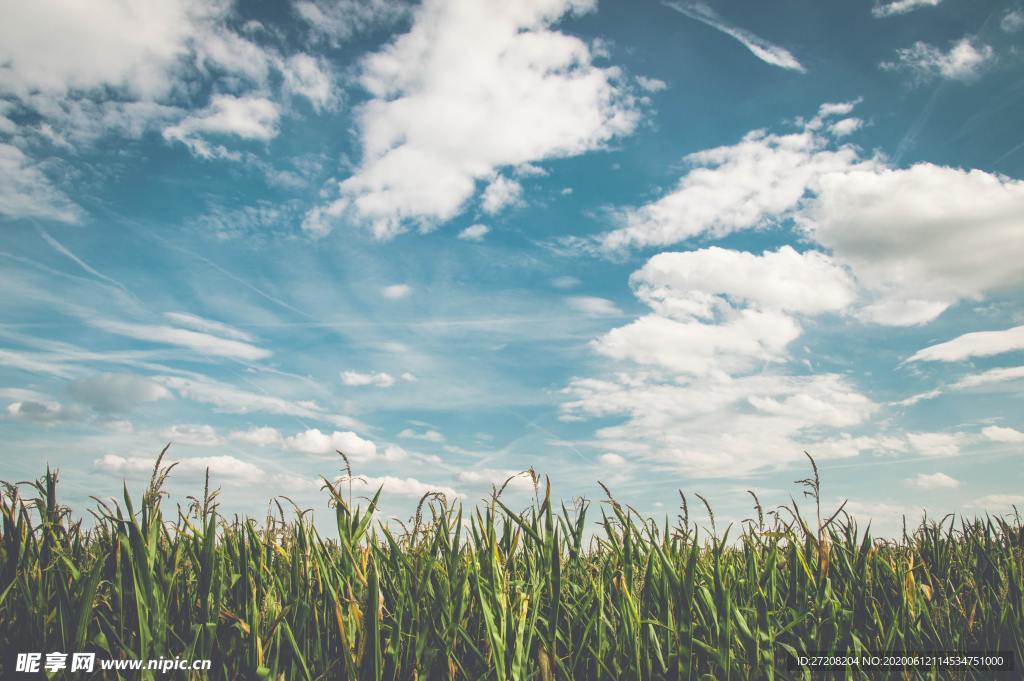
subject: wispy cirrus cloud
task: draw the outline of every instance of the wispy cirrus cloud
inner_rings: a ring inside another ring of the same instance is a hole
[[[88,322],[91,326],[111,333],[150,342],[188,348],[201,354],[245,360],[258,360],[271,356],[270,351],[242,341],[216,336],[206,333],[162,325],[141,324],[105,319],[95,319]]]
[[[702,2],[685,3],[681,2],[663,2],[664,5],[681,13],[688,17],[701,22],[737,40],[761,61],[783,69],[806,73],[806,68],[787,49],[766,40],[747,30],[734,25],[721,18],[711,7]]]
[[[882,18],[905,14],[922,8],[938,6],[942,0],[893,0],[889,2],[880,2],[872,8],[872,15],[877,18]]]

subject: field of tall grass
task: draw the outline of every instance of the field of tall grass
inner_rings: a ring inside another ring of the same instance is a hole
[[[878,539],[844,512],[821,509],[817,469],[802,484],[805,501],[766,512],[752,493],[752,518],[727,528],[691,524],[684,495],[677,519],[644,518],[608,493],[596,502],[556,503],[547,482],[532,474],[536,498],[526,510],[509,508],[496,488],[489,501],[471,510],[435,494],[423,497],[411,522],[395,529],[375,517],[380,491],[369,501],[354,500],[344,477],[323,482],[337,528],[323,537],[303,513],[286,513],[287,501],[264,520],[223,517],[209,484],[184,507],[169,509],[161,489],[172,468],[159,461],[140,500],[98,501],[88,526],[58,502],[56,472],[31,483],[5,484],[0,499],[0,650],[4,651],[0,678],[11,678],[15,651],[93,651],[101,658],[206,658],[213,661],[209,679],[490,680],[888,678],[853,668],[839,673],[787,671],[781,656],[799,651],[882,652],[897,650],[1013,651],[1019,666],[1024,647],[1024,527],[1019,516],[925,520],[896,539]],[[910,670],[892,678],[1015,678],[1015,673]],[[184,678],[139,671],[119,678]],[[78,672],[60,678],[90,678]]]

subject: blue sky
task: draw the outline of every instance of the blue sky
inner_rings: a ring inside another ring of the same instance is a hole
[[[228,509],[257,513],[277,494],[320,509],[319,475],[337,476],[336,448],[346,451],[370,487],[386,486],[386,512],[403,517],[426,490],[473,500],[530,465],[550,476],[563,497],[598,495],[598,478],[645,513],[674,513],[677,489],[704,492],[723,518],[745,518],[750,488],[772,505],[785,502],[805,470],[804,449],[819,458],[829,498],[892,529],[901,514],[1005,512],[1024,501],[1024,365],[1024,52],[1024,7],[1017,2],[938,0],[740,3],[429,0],[421,5],[391,0],[231,4],[174,0],[141,10],[102,0],[88,6],[52,0],[9,5],[0,32],[0,417],[4,480],[32,479],[49,464],[62,470],[66,500],[78,507],[143,481],[165,442],[178,466],[170,489],[187,495],[209,467]],[[509,494],[529,493],[521,478]]]

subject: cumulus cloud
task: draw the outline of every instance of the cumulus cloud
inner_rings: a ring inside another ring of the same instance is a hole
[[[680,318],[697,317],[707,319],[741,306],[757,309],[812,314],[841,310],[852,304],[856,297],[855,284],[847,272],[824,253],[811,250],[800,253],[788,245],[773,251],[767,251],[760,255],[717,247],[684,252],[666,252],[653,256],[642,268],[631,275],[630,282],[638,298],[662,315]]]
[[[291,56],[281,62],[284,88],[287,92],[305,97],[317,111],[324,109],[332,108],[336,103],[337,97],[334,87],[333,79],[328,68],[317,59],[305,53],[300,53]]]
[[[995,512],[1002,512],[1009,511],[1011,507],[1024,505],[1024,495],[1014,494],[989,494],[976,499],[968,505],[972,507]]]
[[[457,482],[472,487],[496,487],[500,489],[504,484],[506,490],[521,492],[531,492],[535,490],[533,481],[529,474],[525,472],[506,469],[475,468],[459,471],[456,475]]]
[[[0,214],[13,219],[32,218],[71,223],[79,222],[81,218],[81,209],[64,193],[54,186],[40,167],[15,146],[0,142]]]
[[[837,144],[825,131],[828,117],[848,115],[854,103],[821,106],[817,115],[797,132],[783,136],[754,130],[735,145],[706,150],[686,157],[693,166],[670,192],[646,205],[621,212],[621,227],[601,236],[600,247],[612,251],[629,247],[665,245],[696,237],[722,237],[737,230],[757,229],[792,217],[806,237],[830,250],[834,261],[849,268],[863,292],[859,317],[885,325],[909,325],[929,322],[959,300],[982,298],[986,293],[1009,290],[1024,283],[1024,240],[1018,239],[1024,213],[1024,181],[978,170],[966,170],[923,163],[900,169],[890,167],[880,158],[862,158],[858,148]]]
[[[187,348],[201,354],[245,360],[257,360],[271,356],[270,351],[242,341],[223,338],[209,334],[170,326],[131,323],[112,320],[97,319],[88,321],[90,325],[110,333],[150,342]]]
[[[879,66],[884,70],[901,70],[909,72],[920,81],[938,79],[965,81],[975,80],[996,55],[990,45],[976,45],[971,38],[963,38],[954,44],[945,52],[938,48],[922,41],[915,42],[911,47],[897,50],[896,60],[883,62]]]
[[[671,466],[690,476],[740,475],[798,460],[807,447],[823,458],[852,456],[862,451],[891,449],[900,444],[829,431],[861,425],[878,407],[842,377],[831,373],[794,376],[771,372],[767,365],[783,366],[789,358],[788,346],[801,335],[801,317],[847,310],[856,299],[856,286],[850,274],[826,254],[811,250],[801,253],[787,246],[760,255],[715,247],[653,256],[629,278],[635,295],[653,311],[599,337],[590,345],[599,353],[615,361],[613,377],[575,378],[564,391],[563,419],[618,418],[623,421],[599,429],[590,445]]]
[[[197,477],[204,475],[208,469],[212,478],[236,484],[254,484],[266,481],[266,473],[257,466],[228,455],[205,457],[189,457],[172,460],[166,460],[164,464],[175,463],[174,474],[184,474]],[[155,458],[132,456],[126,457],[114,454],[107,454],[93,462],[96,468],[107,472],[125,475],[149,474],[153,470]]]
[[[7,405],[6,411],[9,417],[15,420],[28,422],[43,425],[50,425],[78,418],[82,415],[74,406],[67,406],[53,400],[40,400],[26,399],[13,402]]]
[[[172,134],[204,154],[232,155],[220,146],[211,146],[195,136],[201,132],[238,132],[240,109],[222,103],[250,98],[228,97],[195,116],[165,103],[195,95],[194,82],[213,73],[228,75],[237,90],[250,86],[265,91],[272,69],[281,72],[284,90],[309,97],[316,106],[326,97],[323,78],[301,54],[285,59],[275,49],[259,45],[231,28],[232,3],[174,0],[133,7],[116,0],[97,0],[86,7],[63,0],[44,0],[8,7],[0,33],[0,93],[16,99],[21,106],[44,119],[36,132],[55,141],[90,142],[109,131],[120,131],[137,138],[144,131],[171,118],[183,119],[178,126],[171,126]],[[241,136],[260,136],[260,129],[241,127]],[[261,118],[266,125],[268,113]]]
[[[277,135],[277,125],[280,113],[275,103],[263,97],[251,96],[215,95],[208,107],[190,115],[176,124],[162,130],[165,140],[182,142],[196,155],[206,159],[219,158],[239,159],[240,155],[220,144],[211,144],[207,137],[235,137],[246,140],[268,141]]]
[[[984,428],[981,432],[984,437],[993,441],[1007,443],[1024,443],[1024,433],[1013,428],[997,426],[989,426]]]
[[[385,388],[393,386],[396,382],[393,376],[385,372],[369,373],[365,373],[354,371],[342,371],[340,375],[343,384],[349,386],[372,386],[380,388]]]
[[[460,231],[458,238],[463,240],[479,242],[491,231],[488,226],[481,224],[474,224]]]
[[[364,32],[376,27],[389,25],[407,16],[412,11],[412,4],[404,0],[301,0],[293,4],[294,10],[307,24],[316,39],[326,41],[333,45],[337,46]]]
[[[1024,224],[1024,182],[978,170],[965,170],[922,163],[906,169],[858,168],[823,175],[818,181],[816,195],[800,217],[808,236],[832,250],[835,257],[851,267],[860,282],[884,302],[864,311],[869,320],[887,324],[914,324],[929,321],[959,299],[980,299],[986,292],[1010,289],[1024,282],[1024,240],[1016,238]]]
[[[620,455],[611,452],[607,452],[599,456],[598,461],[604,465],[613,466],[622,466],[627,463],[626,459]]]
[[[823,458],[849,457],[864,451],[889,448],[887,442],[876,439],[831,438],[823,434],[823,429],[843,428],[862,424],[878,407],[837,374],[794,376],[763,374],[735,377],[724,375],[702,376],[684,380],[667,380],[639,371],[630,373],[621,372],[610,378],[581,378],[573,380],[565,390],[564,413],[589,418],[617,418],[623,421],[597,430],[592,446],[618,451],[646,461],[670,466],[681,474],[695,477],[744,475],[763,469],[799,461],[806,449]]]
[[[163,430],[159,435],[164,439],[177,444],[200,446],[216,446],[224,443],[213,426],[202,424],[178,424]]]
[[[856,149],[847,145],[831,148],[829,137],[816,133],[823,116],[833,116],[840,112],[824,104],[818,117],[800,131],[784,135],[769,134],[762,130],[750,131],[738,144],[709,149],[688,155],[685,160],[691,168],[679,181],[673,190],[655,201],[620,213],[621,227],[603,236],[601,246],[607,250],[649,246],[664,246],[702,235],[721,237],[736,231],[764,226],[780,219],[795,209],[816,180],[826,173],[846,170],[862,162]]]
[[[919,433],[908,433],[907,437],[911,445],[920,453],[925,456],[933,456],[937,457],[954,456],[960,452],[960,447],[966,436],[962,433],[921,432]]]
[[[859,118],[853,117],[849,117],[837,121],[829,126],[829,132],[834,136],[838,138],[847,136],[860,129],[863,125],[863,121]]]
[[[353,479],[357,484],[364,485],[372,490],[383,487],[382,496],[390,494],[418,499],[429,493],[440,493],[450,500],[461,498],[463,494],[450,486],[426,482],[422,482],[415,478],[403,478],[392,476],[367,476]]]
[[[927,490],[940,489],[954,489],[960,486],[960,481],[940,472],[929,474],[919,474],[907,480],[908,484],[914,487]]]
[[[872,15],[878,18],[881,18],[905,14],[924,7],[933,7],[939,5],[942,0],[893,0],[889,2],[883,2],[875,5],[872,9]]]
[[[623,311],[612,301],[604,298],[589,296],[572,296],[565,299],[566,303],[572,308],[584,314],[591,316],[608,316],[621,315]]]
[[[277,429],[270,427],[258,427],[243,431],[233,431],[228,435],[229,439],[236,441],[259,446],[271,446],[283,444],[284,439],[281,434]]]
[[[322,235],[344,213],[357,222],[368,224],[377,238],[389,238],[415,225],[426,231],[456,215],[476,190],[479,182],[492,180],[500,169],[545,159],[572,156],[603,147],[614,138],[631,133],[640,119],[621,70],[594,65],[592,51],[584,41],[550,28],[565,15],[593,9],[588,0],[536,0],[532,2],[429,0],[416,10],[410,30],[361,62],[361,82],[372,98],[357,110],[363,158],[355,173],[340,183],[338,200],[310,211],[303,224],[308,231]]]
[[[68,386],[69,393],[80,403],[84,404],[97,411],[104,412],[125,412],[135,408],[142,403],[171,398],[171,393],[163,385],[148,377],[132,374],[102,373],[73,380]]]
[[[481,196],[481,209],[488,214],[496,214],[508,206],[513,205],[519,202],[523,191],[522,185],[517,181],[498,175],[488,183]]]
[[[664,2],[665,5],[691,18],[701,22],[733,38],[738,41],[760,60],[777,67],[802,73],[807,72],[802,64],[786,49],[761,38],[749,31],[733,25],[719,17],[713,9],[703,2],[684,3],[680,2]]]
[[[989,356],[1024,349],[1024,325],[1000,331],[973,332],[965,334],[951,340],[924,348],[916,352],[906,361],[941,361],[948,362],[959,361],[975,357]]]
[[[377,454],[376,445],[371,441],[361,438],[352,431],[334,431],[330,433],[324,433],[314,428],[299,433],[285,439],[285,446],[289,449],[307,454],[322,455],[333,454],[337,451],[342,451],[351,461],[365,461],[375,458]]]
[[[5,20],[0,31],[0,89],[25,97],[35,92],[54,93],[112,87],[122,89],[133,96],[153,98],[165,94],[173,83],[169,76],[179,60],[189,52],[189,42],[200,29],[200,25],[215,18],[219,12],[215,2],[210,4],[175,0],[134,7],[112,0],[99,0],[83,5],[62,0],[40,0],[32,3],[14,3],[5,8]]]
[[[613,358],[695,375],[744,371],[759,363],[783,360],[786,347],[801,334],[800,324],[790,313],[811,314],[841,310],[854,300],[852,279],[826,255],[811,250],[801,254],[788,246],[758,255],[715,247],[682,253],[663,253],[653,257],[629,279],[636,295],[655,312],[611,331],[593,343],[593,347],[600,353]]]

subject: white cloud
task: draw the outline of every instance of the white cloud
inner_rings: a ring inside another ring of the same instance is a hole
[[[409,453],[403,448],[397,445],[391,444],[385,446],[382,456],[385,460],[394,462],[397,461],[403,461],[409,458]]]
[[[919,433],[908,433],[907,437],[911,445],[920,453],[925,456],[954,456],[960,452],[960,446],[966,436],[962,433],[921,432]]]
[[[47,425],[70,420],[80,417],[80,412],[73,407],[69,407],[53,400],[39,400],[25,399],[8,404],[6,410],[9,417],[16,420],[29,422],[43,425]]]
[[[178,424],[164,430],[160,434],[161,438],[177,444],[200,446],[216,446],[224,443],[213,426],[197,424]]]
[[[481,224],[473,224],[460,232],[458,236],[459,239],[478,242],[483,240],[484,236],[491,231],[488,226]]]
[[[774,251],[767,251],[760,255],[716,247],[684,252],[665,252],[651,257],[643,267],[631,275],[630,282],[638,298],[662,315],[684,319],[689,317],[710,318],[742,305],[761,310],[773,310],[810,314],[841,310],[851,305],[856,297],[855,284],[846,271],[825,254],[811,250],[799,253],[789,245]]]
[[[800,218],[807,235],[832,250],[835,258],[851,267],[860,282],[881,299],[884,304],[864,310],[869,320],[890,324],[914,324],[929,321],[959,299],[977,299],[989,291],[1004,290],[1024,283],[1024,240],[1017,238],[1024,226],[1024,182],[977,170],[964,170],[921,163],[906,169],[863,168],[825,174],[818,179],[816,195]]]
[[[268,141],[276,136],[279,113],[277,105],[265,97],[225,95],[213,95],[209,107],[190,115],[176,124],[162,130],[165,140],[182,142],[195,154],[203,158],[240,158],[239,154],[219,144],[211,144],[205,137],[212,136],[219,137],[232,136],[247,140]]]
[[[290,401],[268,394],[245,391],[230,385],[214,381],[174,376],[157,376],[153,379],[177,393],[181,397],[205,404],[213,405],[217,411],[236,414],[263,413],[293,416],[327,421],[343,427],[357,427],[360,425],[351,418],[330,413],[312,401]]]
[[[598,459],[600,463],[610,466],[621,466],[627,463],[626,459],[620,455],[609,452],[600,455]]]
[[[919,474],[907,480],[908,484],[915,487],[928,490],[933,489],[954,489],[960,486],[960,481],[940,472],[929,474]]]
[[[518,203],[521,198],[523,189],[521,183],[498,174],[487,186],[481,196],[481,209],[488,214],[496,214],[506,207]]]
[[[697,477],[746,475],[755,471],[800,461],[805,449],[823,458],[849,457],[866,450],[894,448],[886,441],[877,439],[835,438],[825,434],[829,428],[843,428],[863,423],[878,407],[839,375],[786,376],[763,373],[733,378],[722,374],[672,381],[642,372],[620,373],[609,379],[581,378],[573,380],[565,390],[568,400],[561,406],[566,414],[598,418],[624,418],[623,422],[599,428],[591,445],[630,454],[631,458],[670,466],[682,474]]]
[[[524,472],[507,469],[495,469],[478,468],[474,469],[462,470],[456,474],[456,480],[460,483],[474,487],[488,487],[493,486],[501,488],[507,481],[506,490],[521,492],[534,492],[534,485],[530,476]]]
[[[341,450],[351,461],[365,461],[375,458],[377,454],[376,444],[362,438],[350,431],[324,433],[314,428],[299,433],[285,439],[285,446],[292,450],[315,455],[329,455]]]
[[[806,128],[798,132],[786,135],[769,134],[761,130],[750,132],[736,145],[719,147],[690,154],[684,159],[693,168],[683,176],[673,190],[654,202],[621,213],[621,227],[604,235],[600,243],[605,250],[673,244],[698,235],[721,237],[738,230],[764,226],[780,219],[797,207],[814,182],[825,173],[845,170],[859,163],[858,151],[852,146],[829,148],[829,139]]]
[[[882,18],[897,15],[905,14],[924,7],[933,7],[939,5],[942,0],[891,0],[893,1],[876,4],[872,9],[872,15],[878,18]]]
[[[165,94],[171,85],[170,72],[189,49],[188,44],[198,30],[198,25],[218,13],[218,5],[176,0],[133,6],[112,0],[98,0],[84,4],[66,0],[39,0],[29,3],[9,3],[4,10],[5,19],[0,27],[0,89],[25,97],[35,92],[62,93],[72,90],[89,90],[107,87],[120,88],[137,97],[155,97]]]
[[[985,371],[977,374],[973,374],[966,376],[959,380],[951,386],[954,389],[960,390],[973,388],[994,383],[1000,383],[1024,378],[1024,366],[1015,367],[999,368]]]
[[[222,479],[235,484],[253,484],[266,482],[266,474],[259,467],[231,456],[224,455],[207,457],[191,457],[173,460],[168,458],[164,464],[176,463],[173,474],[184,474],[197,477],[204,475],[208,469],[213,479]],[[107,454],[94,462],[95,466],[102,470],[123,475],[140,474],[149,474],[153,469],[156,459],[147,457],[124,457],[113,454]]]
[[[386,286],[381,289],[381,294],[385,297],[393,300],[405,298],[412,293],[412,287],[406,284],[395,284]]]
[[[567,289],[574,288],[580,285],[581,281],[577,278],[572,276],[560,276],[551,280],[551,285],[559,289]]]
[[[68,387],[70,394],[79,402],[87,405],[96,411],[107,412],[122,412],[131,410],[141,403],[171,398],[171,394],[164,386],[150,378],[132,374],[102,373],[73,380]]]
[[[849,117],[837,121],[829,126],[829,132],[836,137],[845,137],[860,129],[863,125],[863,121],[859,118],[853,117]]]
[[[167,326],[129,323],[110,320],[98,319],[88,321],[90,325],[110,333],[150,342],[187,348],[202,354],[246,360],[257,360],[271,356],[270,351],[245,342],[217,337],[209,334]]]
[[[1011,506],[1024,506],[1024,495],[1012,494],[990,494],[979,498],[971,502],[970,506],[995,512],[1009,511]]]
[[[955,339],[921,349],[912,355],[907,361],[937,361],[952,362],[977,357],[989,356],[1024,349],[1024,325],[1000,331],[972,332],[960,336]]]
[[[1011,289],[1024,283],[1024,241],[1016,237],[1024,226],[1024,182],[996,174],[920,163],[905,169],[888,168],[882,158],[862,159],[857,147],[837,144],[821,132],[828,116],[848,115],[853,102],[825,106],[797,132],[786,136],[751,131],[736,145],[701,151],[686,158],[694,167],[681,178],[676,188],[655,201],[621,213],[622,226],[602,236],[599,243],[605,250],[670,244],[698,236],[721,237],[738,230],[755,229],[793,217],[807,237],[831,250],[834,262],[849,267],[863,290],[860,316],[872,322],[893,325],[921,324],[933,319],[958,300],[981,298],[985,293]]]
[[[336,102],[336,95],[334,91],[334,84],[328,67],[315,58],[305,53],[300,53],[289,57],[282,62],[282,73],[284,80],[284,87],[286,91],[303,96],[309,100],[317,111],[331,108]]]
[[[372,490],[383,487],[382,497],[390,494],[418,499],[429,493],[442,493],[448,500],[460,499],[463,495],[455,489],[449,486],[420,481],[415,478],[403,478],[392,476],[369,477],[354,479],[357,483],[364,484]]]
[[[665,5],[691,18],[706,24],[728,35],[738,41],[759,59],[771,65],[803,73],[807,71],[802,65],[789,51],[782,47],[771,43],[748,31],[730,24],[724,20],[709,6],[702,2],[685,3],[679,2],[664,2]]]
[[[259,446],[273,446],[283,444],[283,438],[281,434],[277,429],[270,427],[258,427],[245,431],[232,431],[228,437],[232,440]]]
[[[995,53],[991,46],[987,45],[976,46],[970,38],[963,38],[950,46],[949,52],[944,52],[940,49],[922,41],[915,42],[911,47],[898,49],[896,61],[882,62],[879,66],[885,70],[905,70],[911,72],[918,80],[925,81],[937,78],[951,80],[970,81],[978,77],[986,66],[994,59]]]
[[[390,238],[414,224],[426,231],[456,215],[475,192],[479,181],[493,178],[499,169],[551,158],[574,156],[598,148],[636,128],[639,116],[619,68],[594,66],[591,50],[582,40],[549,28],[563,16],[593,9],[593,3],[586,0],[535,0],[528,2],[429,0],[416,10],[411,29],[362,61],[361,82],[373,98],[358,110],[363,156],[356,173],[339,184],[340,199],[311,211],[304,222],[305,229],[322,235],[343,213],[370,226],[377,238]]]
[[[660,79],[641,76],[637,76],[636,79],[638,85],[645,91],[651,93],[656,93],[664,90],[668,87],[666,83]]]
[[[317,38],[325,39],[334,45],[338,45],[374,27],[388,25],[410,14],[412,5],[404,0],[301,0],[293,5],[294,9],[307,24]]]
[[[44,119],[35,132],[56,141],[89,142],[112,130],[138,137],[149,128],[183,112],[165,103],[197,95],[196,82],[213,74],[226,76],[234,90],[242,90],[251,85],[265,91],[271,69],[282,71],[286,90],[296,80],[287,76],[296,70],[294,64],[278,55],[275,50],[258,45],[228,27],[234,3],[174,0],[131,7],[118,0],[95,0],[86,6],[67,0],[44,0],[5,7],[5,22],[0,28],[0,93],[15,98],[21,106]],[[318,97],[307,78],[300,80],[307,96]],[[196,147],[212,153],[226,149],[207,147],[196,138]]]
[[[1007,443],[1024,443],[1024,433],[1013,428],[996,426],[988,426],[981,430],[983,436],[988,439],[993,441]]]
[[[659,253],[630,277],[635,294],[655,312],[615,329],[592,343],[597,352],[613,358],[695,375],[745,371],[759,363],[782,361],[787,346],[801,334],[800,324],[788,313],[812,314],[841,310],[853,302],[854,290],[850,276],[822,253],[810,251],[801,254],[787,246],[760,256],[716,247],[681,253]]]
[[[571,307],[576,310],[590,316],[607,316],[622,315],[622,310],[612,301],[604,298],[589,296],[572,296],[565,299],[566,303]]]
[[[366,386],[370,385],[380,388],[392,387],[395,383],[395,378],[391,375],[384,372],[370,373],[363,373],[355,371],[341,371],[340,375],[343,384],[349,386]]]
[[[0,143],[0,214],[14,219],[33,218],[72,223],[78,223],[81,218],[81,210],[66,194],[55,187],[38,166],[16,147],[5,143]]]
[[[400,377],[403,381],[408,382],[418,382],[418,377],[414,373],[410,372],[403,372]]]
[[[435,443],[441,443],[445,442],[445,438],[443,434],[435,430],[416,431],[410,428],[407,428],[398,433],[398,437],[422,440]]]
[[[1003,31],[1010,33],[1018,32],[1024,29],[1024,10],[1020,9],[1016,9],[1007,12],[1000,22],[1000,26]]]
[[[168,312],[163,315],[171,321],[198,331],[247,342],[254,342],[255,338],[251,335],[221,322],[207,319],[190,313]]]

